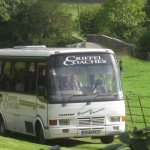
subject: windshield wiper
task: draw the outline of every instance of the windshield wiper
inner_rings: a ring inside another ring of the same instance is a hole
[[[95,98],[94,96],[92,100],[91,98],[91,100],[87,102],[87,105],[91,104],[93,100],[94,100],[98,97],[101,96],[105,97],[106,96],[115,96],[119,94],[113,93],[94,93],[91,95],[95,95]]]
[[[65,106],[73,97],[78,96],[87,96],[87,94],[77,94],[75,95],[71,95],[67,100],[63,99],[63,103],[62,106]]]

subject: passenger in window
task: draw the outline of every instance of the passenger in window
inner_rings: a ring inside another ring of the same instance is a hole
[[[106,86],[105,86],[102,78],[98,78],[100,79],[95,80],[94,88],[93,89],[93,93],[106,93],[107,91]]]
[[[68,88],[68,89],[73,90],[77,90],[81,91],[83,86],[82,87],[82,83],[79,81],[79,77],[76,75],[71,75],[69,79]]]
[[[53,77],[57,76],[56,75],[56,71],[53,67],[50,71],[50,75]]]

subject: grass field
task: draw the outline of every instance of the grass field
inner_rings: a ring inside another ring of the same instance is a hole
[[[139,107],[140,106],[139,102],[139,98],[141,99],[142,107],[143,107],[143,111],[145,115],[149,115],[149,110],[148,108],[146,109],[145,107],[150,107],[150,62],[137,59],[129,57],[124,57],[122,58],[123,62],[123,71],[122,80],[124,92],[127,97],[128,97],[130,105],[135,107]],[[143,117],[139,116],[133,116],[133,121],[134,121],[139,123],[134,123],[133,126],[137,126],[139,128],[144,128],[144,124],[138,122],[144,122]],[[140,108],[131,108],[131,112],[132,114],[141,115],[142,113]],[[150,126],[150,117],[148,116],[146,117],[145,117],[147,124],[148,125]],[[126,121],[127,127],[130,131],[132,124],[131,126],[131,122],[127,122]],[[129,113],[129,110],[126,102],[126,108],[127,106],[126,112]],[[130,116],[127,116],[127,120],[131,120]]]
[[[101,4],[99,3],[62,3],[62,5],[67,12],[72,15],[72,17],[75,21],[75,19],[78,20],[79,14],[82,10],[87,10],[93,8],[98,8],[96,7],[100,8]]]
[[[124,57],[123,60],[123,74],[122,78],[124,90],[124,92],[126,95],[143,96],[150,96],[150,62],[137,59],[128,57]]]

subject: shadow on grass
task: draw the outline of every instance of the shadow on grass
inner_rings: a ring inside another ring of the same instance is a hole
[[[48,140],[46,145],[52,146],[57,145],[61,146],[59,147],[63,147],[70,148],[78,145],[87,144],[98,144],[98,143],[91,140],[90,139],[86,140],[86,138],[65,138],[61,139],[54,139]],[[8,132],[5,137],[12,138],[16,140],[24,141],[32,143],[38,144],[38,142],[36,138],[36,137],[26,135],[18,133]]]

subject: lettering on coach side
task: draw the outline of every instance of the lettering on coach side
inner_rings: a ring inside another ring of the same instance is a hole
[[[6,109],[10,108],[13,109],[19,109],[19,104],[17,100],[17,97],[15,96],[10,96],[6,94],[5,96],[4,107]]]

